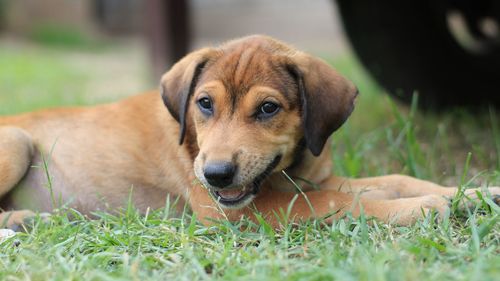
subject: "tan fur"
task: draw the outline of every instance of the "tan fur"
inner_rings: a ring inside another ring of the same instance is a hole
[[[23,224],[24,224],[24,220],[31,217],[35,217],[36,215],[35,213],[29,210],[17,210],[19,211],[5,212],[1,213],[0,216],[0,227],[7,227],[11,228],[14,226],[19,226]]]
[[[8,150],[0,150],[2,154],[0,158],[0,181],[0,197],[4,195],[10,190],[10,188],[19,182],[26,172],[30,164],[34,149],[30,136],[24,130],[14,127],[9,127],[5,126],[0,128],[0,136],[3,136],[0,140],[0,147],[8,148]]]
[[[293,178],[305,178],[320,186],[318,191],[307,185],[303,186],[305,193],[298,196],[292,208],[292,217],[303,219],[334,214],[329,220],[337,218],[348,211],[359,216],[360,205],[368,216],[374,216],[384,221],[407,225],[433,209],[443,215],[450,199],[457,192],[457,188],[445,188],[435,184],[399,175],[360,179],[345,179],[332,176],[328,136],[342,124],[350,113],[357,93],[355,86],[322,61],[265,36],[252,36],[228,42],[219,48],[207,48],[191,53],[174,66],[162,79],[162,94],[152,92],[132,97],[116,103],[86,108],[56,109],[0,118],[0,185],[1,207],[6,210],[29,208],[38,211],[50,211],[62,202],[87,215],[96,210],[113,210],[125,205],[131,193],[133,203],[141,210],[162,207],[168,195],[180,198],[180,209],[186,202],[201,220],[208,223],[210,219],[225,218],[237,220],[244,216],[254,218],[253,213],[258,210],[276,227],[279,223],[273,214],[286,209],[296,195],[295,186],[285,178],[282,169]],[[281,160],[260,186],[260,190],[250,203],[238,208],[221,208],[208,194],[202,168],[210,161],[233,161],[238,167],[233,186],[246,190],[279,154]],[[255,113],[266,100],[278,104],[282,107],[275,116],[264,121],[255,119]],[[197,105],[197,100],[207,96],[211,98],[215,108],[212,116],[203,115]],[[0,220],[13,215],[16,223],[32,213],[26,212],[0,213]],[[499,188],[489,188],[493,195],[500,195]]]

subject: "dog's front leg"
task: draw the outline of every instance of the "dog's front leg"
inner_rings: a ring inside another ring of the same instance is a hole
[[[267,214],[268,219],[276,225],[277,223],[274,213],[279,214],[281,209],[286,211],[296,195],[298,196],[293,203],[290,216],[300,219],[320,218],[327,217],[328,222],[341,217],[348,212],[357,217],[362,212],[369,217],[375,217],[385,222],[395,223],[401,225],[407,225],[412,224],[419,218],[433,210],[438,212],[442,216],[448,208],[448,201],[441,196],[435,195],[430,195],[413,198],[404,198],[392,200],[375,200],[363,198],[357,195],[349,194],[332,190],[321,190],[302,193],[297,195],[288,192],[270,191],[264,194],[255,200],[255,205],[259,212]]]
[[[327,217],[327,221],[331,221],[349,212],[358,217],[362,210],[368,216],[372,216],[387,222],[393,222],[400,225],[408,225],[414,223],[416,219],[433,210],[442,215],[448,207],[448,201],[440,196],[432,195],[413,198],[405,198],[393,200],[370,200],[354,195],[331,190],[310,191],[302,194],[298,194],[267,189],[262,191],[249,206],[239,209],[221,209],[210,197],[207,191],[200,187],[194,189],[190,196],[190,202],[193,210],[204,224],[209,224],[215,219],[227,219],[231,221],[236,221],[246,216],[256,222],[255,214],[260,213],[273,227],[279,227],[281,221],[280,214],[286,213],[290,208],[289,219],[302,220]]]
[[[334,190],[354,194],[359,194],[362,198],[373,199],[392,199],[417,197],[431,195],[439,195],[451,200],[460,190],[456,187],[446,187],[427,181],[403,175],[386,175],[388,176],[371,177],[367,178],[355,179],[336,177],[331,177],[320,185],[325,189]],[[487,190],[496,202],[498,204],[500,200],[500,187],[489,187]],[[482,190],[478,188],[464,190],[464,194],[473,200],[477,200],[477,192]]]

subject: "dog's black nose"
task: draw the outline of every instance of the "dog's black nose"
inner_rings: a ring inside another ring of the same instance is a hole
[[[207,163],[204,168],[204,176],[208,183],[213,186],[217,187],[222,188],[226,187],[232,183],[236,171],[236,167],[230,162],[214,162],[212,163]]]

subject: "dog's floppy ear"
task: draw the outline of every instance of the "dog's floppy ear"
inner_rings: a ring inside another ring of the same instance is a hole
[[[306,145],[312,153],[316,156],[320,154],[329,136],[344,123],[351,113],[354,107],[354,102],[358,93],[357,89],[350,81],[343,77],[325,62],[319,59],[300,52],[289,57],[288,68],[297,81],[300,97],[302,104],[302,117],[305,134]]]
[[[210,48],[205,48],[189,54],[176,63],[168,72],[163,75],[160,86],[162,98],[165,105],[170,113],[180,124],[180,133],[179,144],[182,144],[184,139],[186,128],[186,114],[188,110],[189,101],[195,89],[199,77],[205,65],[211,57],[213,57],[216,51]]]

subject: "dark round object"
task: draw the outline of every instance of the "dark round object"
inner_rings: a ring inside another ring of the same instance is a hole
[[[204,108],[205,109],[211,109],[212,107],[211,101],[210,99],[205,97],[206,98],[201,98],[199,101],[200,106]]]
[[[279,110],[279,106],[277,104],[270,102],[265,102],[260,108],[260,113],[265,116],[271,116],[275,114]]]
[[[487,104],[500,105],[500,39],[500,34],[486,36],[479,28],[479,23],[484,23],[485,19],[494,24],[500,18],[499,5],[495,0],[486,1],[434,0],[364,0],[337,0],[346,31],[355,51],[370,73],[393,95],[406,102],[410,102],[415,91],[419,92],[419,105],[423,108],[438,108],[450,106],[464,106],[471,107]],[[460,42],[460,36],[467,33],[473,38],[472,42]],[[464,29],[453,30],[453,24],[461,21]]]

